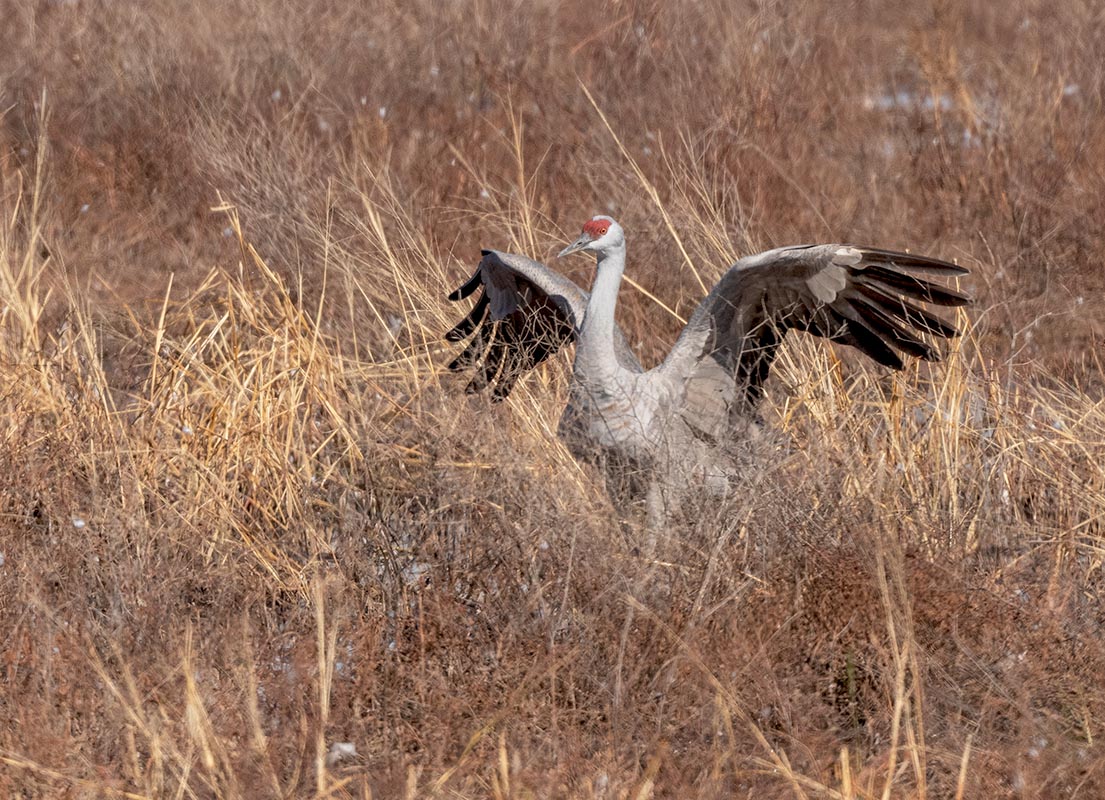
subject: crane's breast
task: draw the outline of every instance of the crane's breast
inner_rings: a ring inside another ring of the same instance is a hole
[[[642,375],[627,373],[617,379],[596,384],[577,383],[572,388],[570,400],[561,419],[559,432],[574,452],[590,449],[612,452],[637,461],[651,460],[658,446],[663,407],[665,398],[655,391]]]

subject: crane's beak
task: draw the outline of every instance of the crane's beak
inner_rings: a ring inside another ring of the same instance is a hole
[[[558,254],[558,258],[562,258],[566,256],[579,251],[591,243],[592,239],[590,235],[584,233],[573,243],[564,249]]]

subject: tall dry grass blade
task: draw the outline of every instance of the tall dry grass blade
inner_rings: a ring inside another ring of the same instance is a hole
[[[316,638],[316,648],[318,720],[315,739],[316,794],[320,796],[326,795],[329,791],[328,769],[326,759],[328,748],[326,739],[330,713],[334,668],[336,657],[337,625],[326,621],[327,582],[324,578],[317,576],[311,582],[310,589],[315,618]]]
[[[969,734],[966,740],[960,762],[957,778],[955,800],[963,800],[965,791],[968,767],[971,749],[971,744],[973,736]]]
[[[852,783],[851,762],[848,747],[846,746],[841,748],[839,759],[841,776],[841,800],[855,800],[855,797]]]

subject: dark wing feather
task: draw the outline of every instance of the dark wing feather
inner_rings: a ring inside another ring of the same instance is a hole
[[[943,338],[951,338],[958,335],[958,331],[952,326],[905,298],[885,292],[874,286],[862,284],[855,285],[854,289],[864,296],[864,302],[869,306],[877,308],[903,323],[926,333]]]
[[[895,270],[876,266],[870,266],[863,269],[861,277],[864,282],[894,289],[900,294],[911,298],[942,306],[953,307],[968,305],[971,299],[960,292],[936,285],[916,277],[904,274]]]
[[[787,330],[796,329],[859,349],[875,361],[895,370],[904,367],[903,355],[935,362],[940,354],[920,336],[954,337],[959,331],[921,306],[958,307],[970,303],[968,295],[926,279],[962,276],[968,270],[946,261],[881,249],[831,245],[810,245],[775,249],[740,260],[722,278],[696,310],[661,369],[685,387],[683,417],[710,435],[719,435],[729,423],[730,414],[746,410],[761,398],[764,381]],[[721,372],[731,376],[728,385],[718,379]]]
[[[450,371],[457,372],[464,371],[473,367],[480,362],[489,343],[487,338],[490,331],[480,329],[460,354],[449,363],[447,367]]]
[[[522,256],[485,250],[479,266],[471,278],[448,296],[452,300],[460,300],[482,290],[471,311],[444,335],[448,341],[462,341],[472,336],[466,347],[447,367],[454,372],[477,368],[467,388],[468,393],[492,387],[492,400],[502,400],[508,396],[519,378],[555,354],[564,345],[575,341],[585,312],[588,295],[573,282],[537,262]],[[616,351],[620,360],[628,368],[640,371],[640,366],[626,345],[620,331],[615,330]]]
[[[941,277],[962,276],[969,274],[969,270],[957,264],[926,256],[922,256],[877,248],[863,247],[862,252],[867,260],[872,263],[889,265],[898,271],[917,272]]]
[[[445,340],[453,342],[462,341],[474,332],[483,320],[489,305],[489,297],[485,292],[479,299],[469,314],[465,317],[444,336]],[[462,298],[453,296],[458,294],[455,292],[448,297],[457,300]]]
[[[481,275],[478,268],[477,271],[462,285],[448,295],[448,299],[452,301],[458,301],[466,298],[482,285]],[[487,256],[490,251],[483,251],[483,256]]]

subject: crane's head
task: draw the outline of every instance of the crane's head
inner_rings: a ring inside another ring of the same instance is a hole
[[[584,224],[581,234],[577,240],[560,252],[558,258],[577,252],[584,251],[602,252],[620,246],[624,246],[624,234],[620,225],[609,216],[600,215],[594,217]]]

